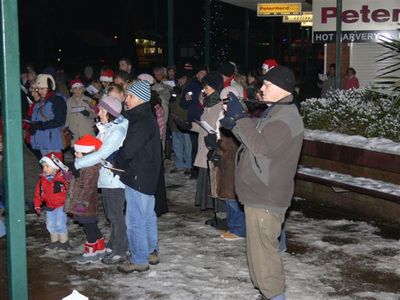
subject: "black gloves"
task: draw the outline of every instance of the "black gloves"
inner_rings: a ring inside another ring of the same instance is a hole
[[[74,164],[72,164],[72,165],[69,169],[69,170],[75,178],[79,178],[80,176],[80,171],[77,169],[76,169]]]
[[[175,117],[174,120],[178,127],[179,127],[183,130],[191,130],[192,126],[192,123],[185,120],[183,120],[180,118],[179,117]]]
[[[223,127],[227,129],[232,129],[235,125],[237,120],[247,117],[247,113],[244,108],[242,104],[239,100],[233,93],[229,93],[229,97],[230,99],[227,103],[227,111],[225,112],[225,116],[220,122],[222,126]]]
[[[89,115],[89,113],[86,109],[80,112],[83,116],[88,117]]]
[[[208,135],[204,137],[205,144],[208,150],[213,150],[217,149],[217,138],[216,134],[208,134]]]
[[[43,123],[42,121],[35,121],[30,124],[30,129],[29,131],[31,135],[34,135],[35,134],[37,130],[41,130],[42,129]]]

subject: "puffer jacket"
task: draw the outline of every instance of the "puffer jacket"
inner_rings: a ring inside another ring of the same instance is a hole
[[[34,206],[39,208],[42,204],[44,202],[47,207],[53,209],[58,208],[64,206],[67,194],[68,184],[61,172],[59,170],[51,181],[42,173],[35,187]]]
[[[99,150],[84,156],[75,160],[75,165],[76,169],[85,168],[99,163],[102,159],[106,160],[121,147],[126,136],[128,125],[129,123],[127,119],[121,116],[111,122],[103,125],[99,123],[98,125],[99,131],[97,138],[102,141],[102,145]],[[117,188],[125,188],[125,185],[120,180],[120,176],[115,174],[108,168],[101,167],[99,172],[98,187],[101,188],[108,188],[112,189]]]

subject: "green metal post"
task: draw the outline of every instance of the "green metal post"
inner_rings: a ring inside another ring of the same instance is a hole
[[[173,33],[174,35],[173,20],[173,0],[168,0],[168,9],[167,7],[168,15],[168,63],[169,65],[173,65],[174,63],[174,38]]]
[[[1,48],[1,73],[0,86],[2,93],[2,105],[4,130],[3,135],[5,157],[4,166],[5,192],[7,216],[7,242],[9,299],[16,299],[21,300],[28,299],[27,278],[26,240],[25,219],[24,190],[23,163],[21,117],[21,103],[19,81],[19,58],[18,17],[17,0],[0,0],[2,40]]]
[[[249,20],[249,13],[248,9],[245,9],[245,21],[244,40],[244,65],[246,68],[247,70],[249,63],[249,25],[250,27]]]
[[[336,65],[336,69],[335,86],[336,90],[341,88],[341,68],[342,46],[342,0],[337,0],[336,3],[337,8],[336,15],[336,62],[335,60]]]
[[[204,35],[204,63],[208,68],[210,65],[210,0],[204,0],[205,27],[204,30],[205,30]]]

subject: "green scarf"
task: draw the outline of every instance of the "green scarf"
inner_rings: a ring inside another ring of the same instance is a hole
[[[211,107],[221,102],[221,100],[219,96],[219,93],[215,91],[214,93],[209,96],[205,97],[204,100],[204,106],[207,107]]]

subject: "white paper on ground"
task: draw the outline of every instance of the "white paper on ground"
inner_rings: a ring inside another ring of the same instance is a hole
[[[73,291],[69,296],[62,298],[62,300],[89,300],[89,298],[79,293],[78,291],[74,290]]]

